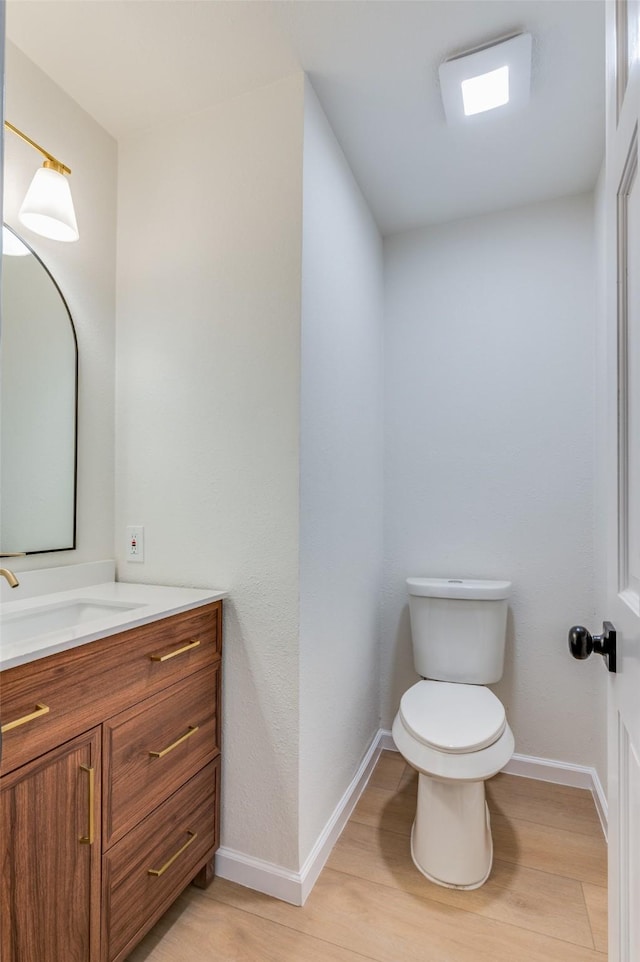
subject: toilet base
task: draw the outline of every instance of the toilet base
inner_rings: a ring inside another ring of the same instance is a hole
[[[443,782],[421,773],[419,777],[417,809],[411,836],[411,856],[418,870],[433,883],[446,887],[469,890],[481,887],[488,878],[492,868],[493,852],[489,813],[485,799],[484,782]]]

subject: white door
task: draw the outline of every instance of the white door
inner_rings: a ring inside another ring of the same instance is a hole
[[[640,114],[640,3],[636,0],[607,0],[607,138],[606,155],[607,369],[608,453],[607,563],[608,579],[605,617],[616,625],[618,650],[617,673],[609,675],[608,707],[609,759],[609,962],[640,962],[640,177],[638,173],[638,130]]]

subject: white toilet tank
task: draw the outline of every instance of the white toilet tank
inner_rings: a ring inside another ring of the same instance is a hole
[[[408,578],[407,582],[415,669],[423,678],[452,682],[475,684],[490,684],[502,678],[503,671],[508,599],[511,583],[507,581],[490,581],[459,579]]]

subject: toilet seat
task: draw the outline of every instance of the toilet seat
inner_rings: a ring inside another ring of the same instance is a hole
[[[463,754],[480,751],[494,744],[505,731],[506,719],[504,708],[498,698],[487,688],[483,686],[424,680],[411,687],[402,697],[399,712],[404,728],[421,744],[436,751],[454,754]]]
[[[397,713],[392,726],[392,736],[397,748],[409,764],[420,772],[436,779],[446,781],[479,781],[492,777],[506,765],[514,752],[514,738],[506,718],[500,734],[487,745],[481,748],[453,751],[434,747],[425,740],[425,731],[419,737],[413,732],[420,727],[409,707],[409,725],[405,720],[407,705],[412,706],[414,697],[406,698],[415,689],[422,693],[425,685],[448,686],[463,690],[484,691],[492,696],[504,712],[499,700],[488,689],[476,686],[442,682],[421,681],[408,690],[403,697],[400,709]],[[487,741],[491,723],[478,737],[465,735],[463,739],[473,742]],[[429,730],[428,735],[434,738],[434,732]]]

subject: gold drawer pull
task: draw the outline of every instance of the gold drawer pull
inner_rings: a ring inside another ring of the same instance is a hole
[[[88,808],[88,835],[80,837],[79,841],[83,844],[93,844],[94,840],[94,800],[95,778],[95,772],[94,768],[81,764],[80,769],[88,773],[89,777]]]
[[[173,863],[192,843],[197,838],[197,833],[189,831],[187,833],[190,837],[184,845],[159,869],[148,869],[148,875],[158,877],[164,874],[164,873]]]
[[[149,656],[151,661],[158,662],[163,662],[195,648],[199,646],[201,642],[198,639],[182,647],[164,655],[153,654]]]
[[[1,732],[4,733],[27,723],[46,714],[50,711],[49,707],[38,702],[35,707],[36,711],[1,726]]]
[[[159,752],[150,751],[149,755],[154,758],[159,758],[163,757],[199,730],[199,726],[190,726],[187,732],[173,743],[165,748],[165,749]]]

